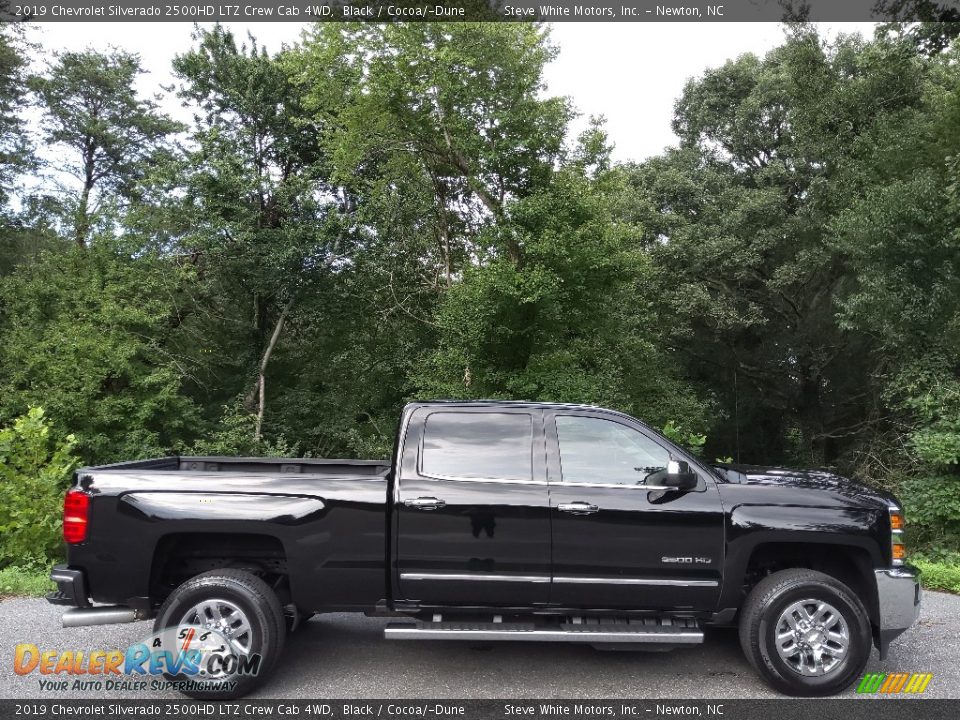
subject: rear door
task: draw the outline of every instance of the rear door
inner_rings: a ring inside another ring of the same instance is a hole
[[[542,411],[533,408],[485,406],[438,406],[419,407],[409,419],[395,492],[396,532],[396,584],[403,599],[430,604],[525,606],[549,602],[551,549],[550,514],[547,489]]]
[[[665,609],[713,609],[719,596],[723,547],[723,516],[719,493],[713,478],[701,472],[696,490],[684,491],[656,489],[670,459],[688,459],[633,419],[601,411],[556,409],[548,412],[544,422],[549,451],[550,494],[553,517],[553,580],[551,602],[564,606],[583,608]]]

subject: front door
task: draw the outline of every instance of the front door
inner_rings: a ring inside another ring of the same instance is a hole
[[[581,608],[662,609],[713,609],[719,596],[723,547],[723,517],[719,493],[713,478],[701,470],[697,489],[690,491],[654,489],[665,474],[669,459],[686,459],[642,425],[622,415],[589,410],[571,411],[556,410],[546,413],[545,424],[548,447],[553,546],[553,577],[550,604]]]
[[[396,579],[403,599],[428,605],[514,605],[547,604],[550,586],[550,522],[545,463],[542,412],[535,408],[423,407],[410,417],[395,502],[397,517]]]

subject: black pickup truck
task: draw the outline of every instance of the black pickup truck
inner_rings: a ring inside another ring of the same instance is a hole
[[[209,667],[204,679],[225,681],[185,687],[196,697],[235,697],[249,691],[274,669],[287,632],[313,613],[353,611],[396,618],[384,627],[387,639],[564,641],[619,648],[663,648],[701,643],[705,626],[737,626],[745,655],[768,684],[789,695],[821,696],[839,692],[859,678],[874,644],[883,659],[891,642],[917,619],[921,595],[917,573],[904,562],[904,514],[895,497],[825,472],[707,465],[638,420],[621,413],[590,406],[525,402],[449,401],[412,403],[403,410],[392,461],[175,457],[80,469],[65,500],[64,529],[69,563],[54,568],[52,603],[72,606],[63,617],[65,627],[155,618],[155,632],[176,628],[184,649],[196,632],[214,637],[216,647],[194,646],[260,660],[250,673],[242,662]]]

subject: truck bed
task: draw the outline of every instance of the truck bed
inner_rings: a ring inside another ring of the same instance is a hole
[[[202,456],[174,456],[83,468],[75,472],[76,485],[91,496],[89,532],[86,542],[68,546],[68,564],[84,568],[94,602],[142,605],[158,595],[158,589],[238,556],[259,558],[260,568],[289,576],[291,600],[304,611],[369,609],[386,596],[386,531],[389,461],[299,458],[249,458]]]

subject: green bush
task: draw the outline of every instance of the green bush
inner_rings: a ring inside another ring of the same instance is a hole
[[[902,480],[899,484],[899,495],[905,506],[911,545],[927,548],[960,549],[960,478],[949,474],[926,474]]]
[[[34,407],[0,431],[0,497],[4,498],[0,506],[0,567],[42,565],[59,555],[61,546],[61,497],[70,474],[78,464],[74,451],[75,440],[72,435],[58,441],[52,436],[49,422],[42,408]]]
[[[263,438],[258,441],[255,437],[256,416],[245,409],[241,399],[237,399],[232,405],[224,406],[221,420],[217,428],[210,436],[198,440],[183,450],[181,454],[194,455],[264,457],[293,457],[299,454],[296,447],[290,445],[283,436],[271,440]]]
[[[921,577],[924,587],[932,589],[949,591],[955,593],[960,593],[960,553],[953,552],[924,555],[917,555],[910,558],[909,562],[921,570]]]
[[[909,468],[900,472],[909,475],[896,484],[906,508],[912,543],[928,553],[940,551],[960,551],[960,380],[956,376],[954,353],[933,352],[907,366],[895,379],[888,390],[888,398],[892,406],[908,412],[910,432],[906,436],[912,462]],[[960,565],[960,555],[956,555],[954,564]]]
[[[18,566],[10,566],[0,570],[0,597],[9,596],[42,596],[55,589],[53,584],[49,577],[50,565],[24,567]]]

